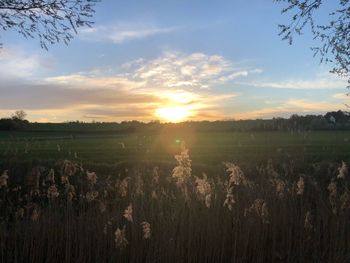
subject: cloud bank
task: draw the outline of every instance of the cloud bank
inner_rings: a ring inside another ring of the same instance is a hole
[[[118,121],[132,119],[146,121],[157,119],[155,113],[159,108],[177,106],[185,107],[192,111],[191,117],[195,119],[206,119],[209,115],[213,118],[220,118],[217,105],[239,95],[233,92],[218,94],[211,90],[214,84],[222,83],[249,74],[232,69],[230,62],[220,56],[214,55],[210,56],[202,53],[185,54],[176,52],[167,52],[152,60],[140,60],[128,62],[122,67],[124,71],[113,75],[106,75],[100,70],[64,75],[60,75],[43,78],[35,78],[34,70],[38,70],[45,65],[34,59],[33,63],[35,67],[23,70],[28,74],[22,74],[21,67],[11,69],[12,75],[0,73],[0,79],[2,83],[0,87],[0,109],[3,115],[17,109],[25,109],[34,120],[45,120],[45,113],[49,113],[52,120],[57,121],[81,119],[85,120],[98,119],[105,121]]]

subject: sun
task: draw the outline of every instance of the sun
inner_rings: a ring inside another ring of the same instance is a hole
[[[179,122],[185,120],[192,115],[192,113],[188,107],[182,106],[175,106],[171,107],[167,107],[159,108],[156,110],[156,115],[162,119],[167,121],[174,122]]]

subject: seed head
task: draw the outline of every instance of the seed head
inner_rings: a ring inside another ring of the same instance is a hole
[[[145,221],[141,223],[143,234],[143,239],[150,239],[151,237],[151,227],[150,223],[149,223]]]
[[[86,198],[88,202],[92,202],[93,201],[98,197],[99,193],[97,191],[93,190],[89,191],[86,193]]]
[[[269,213],[266,201],[262,199],[259,198],[255,200],[251,206],[246,212],[253,213],[254,213],[262,219],[262,221],[264,224],[269,223]]]
[[[225,201],[224,202],[224,207],[227,207],[231,212],[233,207],[233,206],[235,203],[235,202],[233,194],[233,188],[231,187],[232,188],[228,188]]]
[[[34,223],[35,222],[39,219],[39,213],[36,208],[34,209],[33,210],[31,215],[31,219]]]
[[[308,212],[305,215],[304,226],[305,230],[309,231],[313,229],[312,219],[312,215],[310,211],[306,211]]]
[[[72,162],[68,160],[64,160],[61,167],[61,175],[69,176],[69,177],[75,174],[77,170],[77,169],[76,165]]]
[[[129,222],[133,222],[133,211],[132,204],[130,204],[124,211],[124,215],[123,213],[124,218],[126,218]]]
[[[327,188],[330,194],[330,198],[335,198],[337,194],[337,186],[336,181],[335,183],[334,181],[330,183]]]
[[[128,183],[129,177],[124,178],[122,181],[117,180],[116,186],[117,190],[122,197],[125,197],[127,195],[128,187]]]
[[[8,170],[5,170],[0,177],[0,189],[3,187],[7,187],[8,174]]]
[[[297,195],[303,195],[305,189],[305,185],[304,178],[301,176],[300,176],[298,181],[297,184]]]
[[[338,168],[339,175],[338,173],[337,178],[342,178],[342,179],[346,178],[346,177],[348,174],[348,168],[347,164],[343,161],[342,162],[342,166]]]
[[[175,158],[179,164],[173,169],[172,176],[176,180],[176,184],[179,186],[183,186],[183,185],[188,179],[191,175],[192,172],[191,163],[192,162],[189,157],[188,150],[188,148],[187,150],[183,144],[181,153],[179,155],[175,155]]]
[[[128,244],[128,242],[126,238],[126,226],[124,225],[123,229],[117,228],[115,232],[115,244],[116,248],[124,249]]]
[[[55,184],[54,184],[50,186],[47,191],[47,197],[52,200],[57,198],[59,196],[59,192]]]
[[[250,187],[252,186],[252,182],[246,178],[243,172],[239,166],[229,162],[224,163],[224,164],[226,167],[226,171],[230,173],[229,176],[229,181],[228,183],[229,187],[233,186],[237,186],[241,185]]]
[[[97,181],[97,176],[95,172],[92,172],[86,171],[87,177],[88,182],[93,185],[95,185]]]
[[[50,182],[54,184],[55,182],[55,171],[52,169],[51,168],[46,178],[46,181]]]

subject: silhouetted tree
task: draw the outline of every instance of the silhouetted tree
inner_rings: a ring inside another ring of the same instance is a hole
[[[0,130],[21,130],[25,129],[29,127],[29,121],[25,120],[25,117],[28,115],[22,110],[18,110],[14,114],[13,113],[11,118],[1,118],[0,121]]]
[[[71,40],[79,27],[86,26],[91,26],[93,22],[90,19],[94,12],[95,3],[101,0],[0,0],[0,27],[4,30],[15,30],[26,38],[31,38],[38,37],[40,42],[41,47],[47,49],[47,44],[54,44],[62,41],[66,44]]]
[[[335,127],[340,125],[342,129],[343,128],[347,125],[346,124],[350,122],[350,116],[348,112],[346,112],[339,110],[340,111],[327,112],[325,115],[325,117],[327,120],[332,122],[331,119],[332,117],[334,120],[334,125]]]
[[[25,120],[25,117],[28,115],[22,110],[18,110],[12,115],[12,119]]]
[[[310,26],[314,39],[320,40],[321,45],[317,47],[313,47],[314,55],[320,55],[321,59],[321,62],[330,62],[334,64],[334,66],[331,72],[343,76],[347,77],[350,85],[350,76],[349,72],[350,68],[350,10],[350,0],[275,0],[275,2],[282,2],[286,3],[286,7],[282,11],[283,14],[290,13],[292,14],[290,23],[286,25],[279,25],[280,29],[280,35],[284,40],[288,40],[292,45],[294,34],[301,35],[306,26]],[[318,20],[314,18],[317,16],[317,11],[323,7],[325,2],[331,3],[335,4],[334,9],[329,14],[329,18],[326,22],[325,19]],[[321,20],[323,24],[317,23]]]

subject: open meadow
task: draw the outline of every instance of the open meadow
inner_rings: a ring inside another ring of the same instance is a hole
[[[174,156],[179,150],[182,142],[185,142],[191,153],[191,158],[194,164],[211,165],[219,165],[223,162],[228,161],[254,163],[260,161],[264,162],[271,158],[276,161],[281,159],[286,160],[290,159],[311,162],[316,162],[324,160],[341,161],[346,161],[350,159],[350,131],[315,131],[289,132],[285,131],[257,132],[203,132],[186,129],[169,129],[151,133],[143,132],[122,133],[104,132],[51,132],[0,132],[0,155],[2,159],[13,158],[23,160],[49,160],[68,159],[83,163],[110,164],[126,161],[174,162]]]

